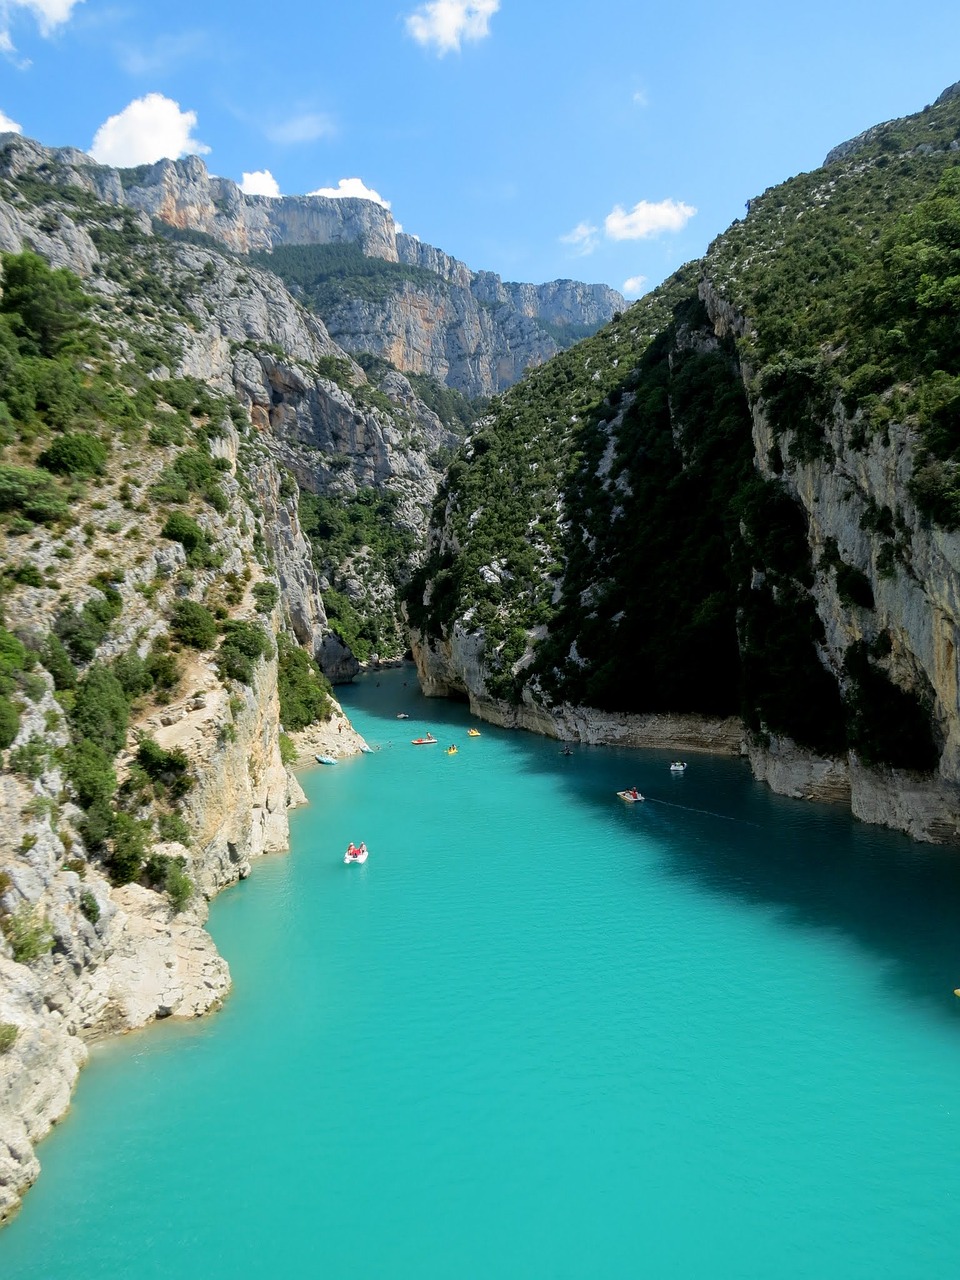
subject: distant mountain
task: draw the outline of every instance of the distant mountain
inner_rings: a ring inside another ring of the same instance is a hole
[[[516,382],[527,367],[535,366],[595,330],[627,305],[622,295],[604,285],[561,280],[542,285],[504,283],[492,272],[476,272],[447,254],[397,230],[390,212],[375,202],[352,198],[246,196],[232,180],[212,176],[198,157],[118,170],[95,164],[86,154],[73,149],[51,150],[15,135],[6,135],[4,164],[11,173],[83,188],[102,201],[137,209],[182,233],[206,236],[237,253],[252,253],[322,317],[334,341],[352,353],[369,352],[391,362],[400,371],[429,375],[472,398],[487,397]]]

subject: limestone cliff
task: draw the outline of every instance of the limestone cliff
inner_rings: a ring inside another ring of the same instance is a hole
[[[233,181],[211,175],[198,157],[120,170],[98,165],[77,149],[47,149],[16,135],[6,135],[0,148],[0,175],[75,188],[108,205],[123,205],[184,232],[202,233],[239,255],[291,245],[355,245],[365,256],[421,268],[436,278],[425,286],[398,285],[375,303],[351,293],[349,281],[344,282],[343,297],[322,315],[336,343],[352,352],[370,351],[391,361],[399,370],[429,374],[472,397],[488,396],[514,383],[527,368],[543,361],[626,306],[622,295],[604,285],[562,280],[543,285],[505,284],[491,272],[478,272],[412,236],[398,232],[390,211],[373,201],[317,196],[264,197],[244,195]]]
[[[449,472],[434,510],[427,563],[408,600],[422,680],[430,693],[466,692],[479,715],[563,736],[581,730],[622,741],[618,715],[669,724],[672,714],[743,715],[742,741],[757,776],[786,794],[847,802],[857,816],[932,842],[960,840],[960,713],[957,654],[960,637],[960,458],[955,226],[960,209],[960,94],[955,85],[919,115],[881,125],[830,153],[825,167],[762,194],[707,252],[599,333],[526,378],[475,433]],[[511,468],[511,493],[502,496],[501,477]]]

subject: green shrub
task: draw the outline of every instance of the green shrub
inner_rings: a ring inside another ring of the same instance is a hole
[[[2,268],[2,291],[0,295],[0,313],[4,314],[24,353],[52,357],[70,346],[83,331],[90,300],[84,295],[80,281],[73,273],[64,268],[53,270],[43,258],[31,251],[18,254],[3,253],[0,257]]]
[[[8,767],[14,772],[30,779],[38,779],[48,766],[49,754],[46,742],[40,735],[33,734],[27,741],[17,748],[11,750],[8,757]]]
[[[19,728],[20,718],[18,710],[6,696],[0,694],[0,750],[4,750],[10,746],[16,738]]]
[[[180,543],[186,551],[188,564],[195,566],[203,566],[211,562],[211,552],[209,540],[203,529],[190,517],[180,512],[172,512],[160,533],[164,537]]]
[[[50,633],[44,640],[40,650],[40,660],[53,679],[55,689],[59,691],[75,688],[77,681],[77,671],[60,637],[54,633]]]
[[[18,513],[36,523],[50,523],[66,518],[70,512],[63,494],[52,475],[44,471],[4,464],[0,464],[0,512],[11,512]]]
[[[135,649],[130,649],[116,658],[112,664],[111,669],[128,697],[134,699],[147,693],[153,688],[154,682],[145,659],[141,658]]]
[[[119,885],[138,880],[147,854],[147,841],[150,829],[149,824],[122,811],[114,814],[112,849],[107,859],[107,865],[112,883]]]
[[[285,766],[289,766],[295,763],[298,757],[298,751],[292,739],[285,733],[281,732],[278,737],[279,749],[281,761]]]
[[[140,739],[136,758],[139,765],[154,784],[173,799],[181,798],[190,790],[194,783],[189,771],[189,760],[183,751],[178,748],[169,751],[165,750],[151,738],[145,736]]]
[[[90,890],[85,889],[80,892],[79,903],[80,909],[82,913],[90,923],[95,924],[99,921],[101,912],[99,904],[95,896]]]
[[[287,731],[295,731],[321,720],[327,720],[332,712],[331,687],[312,657],[285,633],[278,640],[278,683],[281,721]]]
[[[0,1023],[0,1057],[9,1052],[15,1043],[19,1033],[19,1029],[15,1024],[9,1023]]]
[[[161,841],[176,841],[182,844],[189,846],[192,840],[191,831],[184,819],[177,813],[159,813],[157,820],[158,831]]]
[[[54,939],[46,920],[38,910],[24,903],[15,912],[0,919],[0,926],[11,946],[14,960],[19,963],[29,964],[53,949]]]
[[[77,687],[71,717],[73,728],[77,737],[99,743],[111,757],[117,754],[125,743],[129,712],[129,705],[126,693],[113,671],[103,665],[94,664]]]
[[[259,624],[243,621],[233,621],[225,624],[224,636],[216,656],[216,664],[221,680],[233,679],[248,685],[253,681],[256,661],[262,657],[268,658],[273,656],[273,644],[265,631]]]
[[[54,621],[54,633],[61,641],[74,661],[81,664],[88,662],[93,658],[99,645],[108,634],[112,624],[121,613],[123,607],[122,598],[114,586],[102,587],[102,594],[86,601],[79,611],[72,609],[63,610]]]
[[[213,615],[204,605],[190,600],[179,600],[173,606],[170,622],[171,631],[180,642],[202,651],[210,649],[218,637],[219,631]]]
[[[279,591],[275,583],[268,581],[262,581],[254,584],[252,591],[255,602],[259,611],[265,613],[270,612],[278,602],[279,596]]]
[[[87,810],[99,803],[108,805],[116,790],[116,778],[110,757],[99,742],[86,738],[73,743],[66,753],[66,774],[75,791],[79,806]]]
[[[87,432],[72,432],[59,437],[38,458],[39,465],[56,474],[90,477],[102,474],[108,454],[107,446],[97,437]]]

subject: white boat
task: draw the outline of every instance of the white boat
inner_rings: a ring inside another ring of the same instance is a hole
[[[335,765],[337,762],[335,758],[325,755],[317,754],[315,758],[317,762],[326,765]]]
[[[410,718],[408,714],[401,712],[395,717],[399,720],[406,720]]]
[[[669,769],[671,773],[676,773],[680,774],[684,773],[687,767],[687,763],[682,761],[676,761],[670,764]]]
[[[629,803],[640,802],[644,801],[645,797],[634,788],[623,790],[617,792],[618,797]]]
[[[367,860],[368,854],[368,850],[363,842],[358,848],[350,845],[344,855],[344,864],[356,863],[361,864]]]
[[[372,753],[372,748],[365,744],[361,744],[359,748],[360,752],[366,754]]]

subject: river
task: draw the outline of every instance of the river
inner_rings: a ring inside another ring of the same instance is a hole
[[[960,1126],[960,857],[858,824],[844,811],[776,798],[737,760],[692,757],[685,776],[670,775],[668,752],[578,748],[566,758],[556,743],[471,722],[465,706],[421,699],[410,669],[364,678],[343,691],[346,711],[378,752],[302,775],[311,804],[292,815],[292,854],[260,861],[250,879],[215,900],[209,926],[233,973],[235,988],[221,1014],[195,1023],[164,1025],[96,1047],[67,1118],[39,1150],[44,1170],[16,1220],[0,1234],[0,1274],[7,1280],[281,1277],[669,1277],[673,1280],[902,1280],[960,1275],[957,1169]],[[346,868],[341,854],[349,839],[368,843],[368,863]],[[614,792],[634,784],[648,799],[628,806]],[[429,728],[440,743],[414,748],[409,740]]]

